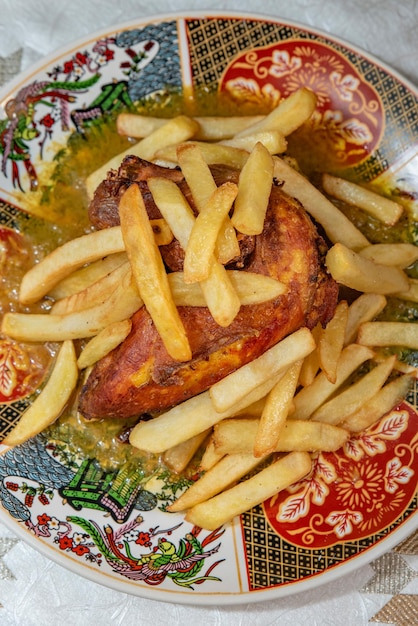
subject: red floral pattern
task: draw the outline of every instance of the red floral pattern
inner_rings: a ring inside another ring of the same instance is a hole
[[[224,93],[240,104],[245,103],[263,104],[272,108],[281,100],[302,87],[308,87],[317,94],[318,100],[317,110],[311,120],[310,134],[314,143],[324,142],[332,153],[336,162],[341,166],[349,166],[360,162],[369,156],[379,143],[384,127],[384,113],[381,100],[371,85],[365,82],[352,64],[341,54],[326,44],[298,39],[292,39],[252,50],[238,56],[227,68],[223,75],[220,85],[220,92]]]
[[[285,540],[303,547],[318,548],[349,540],[359,540],[390,526],[404,511],[415,495],[418,454],[417,413],[405,402],[399,409],[391,412],[373,427],[351,438],[343,448],[334,453],[319,453],[315,459],[310,475],[264,504],[265,513],[271,524]]]

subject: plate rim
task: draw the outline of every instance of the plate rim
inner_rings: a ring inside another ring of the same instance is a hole
[[[0,521],[23,542],[56,564],[84,579],[107,588],[143,599],[193,606],[205,606],[212,609],[215,605],[224,607],[278,600],[306,592],[314,590],[323,585],[340,579],[351,574],[374,561],[409,537],[418,527],[418,508],[391,533],[360,553],[332,567],[308,577],[280,586],[247,591],[226,593],[222,595],[218,594],[201,592],[198,596],[191,593],[182,593],[177,590],[162,589],[155,587],[138,586],[136,582],[117,578],[103,571],[96,570],[65,555],[41,538],[31,534],[29,530],[23,528],[22,523],[14,522],[12,517],[1,505],[0,510]],[[2,446],[0,454],[6,452],[6,448]],[[162,597],[154,597],[157,592]]]
[[[50,560],[84,579],[119,592],[150,600],[187,605],[212,607],[217,604],[225,607],[281,599],[315,589],[331,581],[339,579],[369,564],[399,544],[418,528],[418,508],[392,532],[358,554],[332,567],[305,578],[279,586],[220,595],[211,593],[197,595],[164,589],[142,587],[127,579],[119,579],[105,572],[96,570],[64,555],[52,545],[32,534],[27,530],[0,505],[0,521],[21,540]],[[121,32],[145,24],[192,19],[235,19],[252,20],[276,23],[316,35],[346,48],[382,69],[402,84],[418,99],[418,86],[391,65],[372,53],[342,37],[333,35],[322,28],[305,23],[262,12],[228,10],[200,9],[188,11],[183,10],[149,14],[142,17],[134,18],[89,32],[56,48],[29,66],[0,88],[0,116],[4,111],[4,103],[31,77],[37,75],[47,66],[78,48],[111,33]],[[6,446],[0,445],[0,454],[7,452]]]
[[[119,32],[144,23],[161,22],[171,19],[205,18],[210,19],[222,18],[249,19],[272,22],[300,29],[328,39],[333,42],[344,46],[382,68],[407,87],[418,99],[418,85],[416,85],[400,71],[367,50],[343,37],[333,35],[324,29],[306,23],[277,16],[272,16],[267,13],[246,11],[229,10],[221,11],[199,9],[190,11],[172,11],[159,14],[155,13],[121,22],[114,25],[97,29],[57,47],[45,56],[31,64],[24,70],[0,87],[0,113],[3,108],[5,99],[28,77],[39,72],[45,65],[52,62],[55,58],[59,58],[73,49],[88,41],[97,39],[106,34]]]

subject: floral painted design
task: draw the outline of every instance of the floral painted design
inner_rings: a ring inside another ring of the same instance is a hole
[[[152,500],[148,497],[144,507],[144,490],[140,488],[132,473],[129,480],[123,472],[106,474],[95,469],[95,483],[90,471],[88,492],[93,496],[103,491],[103,498],[85,499],[82,506],[77,502],[65,499],[57,502],[66,485],[76,500],[78,480],[83,477],[85,491],[87,486],[86,466],[82,463],[79,469],[71,462],[71,469],[60,465],[68,459],[41,437],[0,455],[0,472],[5,477],[1,487],[3,503],[23,522],[30,533],[39,539],[52,543],[62,553],[76,559],[80,558],[94,566],[103,567],[104,563],[115,574],[153,586],[163,583],[166,579],[178,586],[192,590],[206,581],[222,582],[212,572],[224,559],[212,558],[220,551],[223,529],[208,533],[196,527],[191,527],[182,534],[184,521],[173,523],[173,515],[162,514],[166,525],[162,529],[160,524],[147,525],[146,513],[151,511],[151,519],[155,521],[157,507],[164,510],[168,500],[172,500],[179,484],[172,482],[172,493],[164,473],[160,477],[161,492]],[[137,513],[130,504],[123,519],[120,515],[124,501],[116,499],[116,483],[124,480],[123,495],[126,502],[136,497],[135,509],[142,508],[144,515]],[[105,501],[109,501],[107,517],[100,519],[89,519],[86,514],[87,510],[105,512]],[[117,523],[116,528],[108,522],[113,516]],[[38,455],[28,456],[31,450],[38,450]],[[32,465],[32,457],[37,459],[36,465]],[[116,516],[116,504],[121,505]],[[79,515],[74,515],[74,509],[78,511]]]
[[[0,152],[2,156],[1,169],[4,176],[11,176],[12,186],[23,191],[21,179],[21,165],[25,170],[29,180],[31,190],[35,190],[39,181],[31,153],[31,145],[36,139],[39,143],[41,159],[46,140],[52,137],[52,128],[56,123],[60,124],[62,132],[70,129],[70,123],[69,104],[75,101],[75,94],[80,91],[85,92],[99,79],[98,74],[94,74],[91,78],[84,81],[36,81],[18,91],[15,97],[9,100],[5,106],[6,118],[0,122]],[[41,119],[37,118],[38,108],[49,107],[49,114],[43,113]]]
[[[295,39],[252,50],[241,55],[232,61],[223,74],[219,90],[240,104],[257,104],[270,108],[277,105],[279,101],[302,87],[308,87],[318,95],[317,109],[309,123],[309,133],[314,143],[323,142],[332,153],[338,165],[343,166],[353,165],[360,162],[369,156],[377,145],[383,132],[384,118],[383,107],[379,97],[372,87],[361,78],[356,69],[343,55],[326,45],[318,42]]]
[[[391,412],[373,427],[352,437],[341,450],[334,453],[318,453],[314,459],[312,471],[306,478],[293,485],[283,493],[277,495],[264,505],[267,517],[280,535],[301,546],[319,547],[332,544],[342,540],[355,540],[363,538],[387,524],[403,511],[413,498],[415,492],[418,445],[415,423],[416,416],[411,408],[406,405],[402,409]]]
[[[72,525],[66,520],[60,520],[56,517],[45,512],[37,515],[36,524],[27,523],[33,533],[39,537],[50,538],[60,551],[70,553],[77,557],[82,557],[90,562],[100,566],[102,562],[102,555],[95,549],[95,545],[88,534],[73,529]]]
[[[137,530],[137,526],[144,521],[142,516],[137,516],[134,520],[115,531],[111,526],[99,527],[96,523],[84,519],[71,517],[70,520],[81,526],[92,539],[114,571],[132,580],[139,580],[154,586],[160,584],[167,578],[171,579],[176,585],[190,589],[209,580],[220,582],[220,578],[213,576],[212,572],[223,559],[213,562],[204,573],[201,573],[207,559],[217,553],[220,548],[219,543],[209,549],[209,545],[220,538],[224,531],[220,530],[207,533],[200,542],[199,535],[203,534],[201,529],[195,526],[178,541],[177,545],[168,539],[177,528],[181,527],[182,523],[168,529],[152,528],[145,532]],[[135,554],[134,547],[148,547],[147,553]]]
[[[6,118],[0,122],[0,152],[2,156],[1,171],[7,177],[11,169],[12,186],[23,191],[21,172],[21,166],[23,166],[28,176],[31,190],[37,189],[38,179],[31,151],[35,142],[39,148],[39,156],[42,160],[45,144],[52,139],[56,124],[62,133],[68,132],[72,127],[71,112],[70,106],[76,102],[79,94],[87,94],[99,80],[101,68],[113,59],[114,54],[110,47],[115,44],[115,39],[109,38],[95,43],[91,51],[77,52],[48,71],[46,80],[36,80],[21,89],[5,105]]]
[[[35,524],[30,521],[26,524],[36,536],[50,539],[61,552],[82,558],[100,567],[104,559],[110,565],[112,570],[132,580],[140,580],[152,586],[158,585],[167,578],[172,580],[176,585],[192,589],[206,581],[221,581],[211,573],[221,561],[215,561],[202,573],[206,560],[218,552],[220,544],[208,547],[223,535],[222,530],[206,534],[200,542],[198,537],[203,532],[196,527],[179,539],[177,545],[169,539],[182,524],[163,529],[157,527],[140,530],[140,526],[144,524],[144,518],[140,515],[114,530],[110,525],[100,526],[97,522],[76,516],[69,516],[63,521],[45,512],[37,515]]]
[[[169,22],[163,26],[151,25],[99,39],[89,48],[79,50],[61,60],[46,71],[45,75],[22,87],[5,103],[5,119],[0,120],[0,144],[1,172],[11,183],[11,188],[24,192],[37,189],[39,181],[37,161],[45,156],[45,148],[54,139],[58,138],[62,141],[72,131],[83,133],[84,125],[98,122],[105,114],[122,107],[129,107],[136,100],[159,91],[180,89],[181,77],[178,53],[176,47],[176,27],[174,22]],[[171,70],[169,74],[162,76],[162,68]],[[109,79],[109,75],[116,75],[118,79]],[[88,103],[81,99],[87,97]]]

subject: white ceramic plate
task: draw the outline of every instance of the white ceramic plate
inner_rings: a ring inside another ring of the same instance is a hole
[[[4,451],[0,458],[0,518],[32,546],[76,573],[113,588],[152,599],[193,604],[232,604],[280,597],[321,584],[376,558],[407,536],[417,525],[417,417],[414,392],[399,408],[337,453],[320,455],[311,477],[213,534],[193,527],[180,516],[161,511],[173,493],[164,478],[145,489],[140,484],[141,475],[104,472],[91,460],[70,457],[64,447],[39,437],[13,450]],[[253,15],[195,13],[148,18],[95,34],[53,54],[11,83],[1,95],[0,147],[1,151],[0,196],[1,237],[6,246],[16,243],[11,230],[25,228],[25,206],[35,207],[42,187],[50,180],[51,164],[72,133],[91,141],[91,126],[100,127],[106,113],[139,100],[153,114],[156,93],[161,101],[174,101],[184,89],[188,94],[220,94],[235,101],[265,105],[307,84],[319,94],[317,129],[335,170],[363,181],[379,180],[383,185],[392,185],[413,204],[417,187],[418,95],[412,86],[378,61],[346,43],[301,25]],[[12,427],[27,403],[32,389],[28,381],[29,366],[18,366],[27,356],[24,349],[1,338],[0,429],[4,436]]]

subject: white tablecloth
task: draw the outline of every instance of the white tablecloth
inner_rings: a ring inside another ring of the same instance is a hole
[[[353,573],[306,593],[279,600],[228,608],[189,607],[146,600],[111,590],[86,580],[43,557],[15,536],[12,532],[0,524],[0,625],[5,626],[45,626],[59,623],[71,626],[92,624],[109,625],[147,625],[195,623],[207,625],[241,625],[264,626],[268,624],[336,626],[393,623],[400,625],[418,624],[418,533],[405,544]],[[418,84],[417,42],[418,4],[415,0],[286,0],[241,0],[203,2],[187,0],[160,0],[157,4],[135,0],[0,0],[0,85],[41,57],[91,31],[155,13],[208,9],[226,9],[269,14],[315,27],[347,41],[375,55],[414,83]]]

